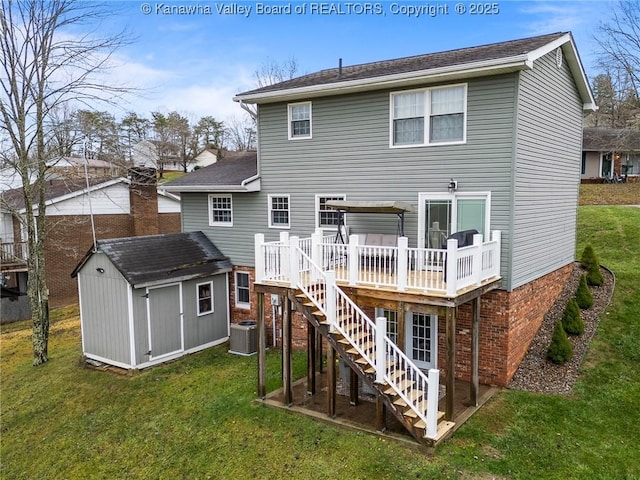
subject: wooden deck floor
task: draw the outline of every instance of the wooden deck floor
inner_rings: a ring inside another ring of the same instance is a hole
[[[422,447],[395,417],[392,413],[387,411],[386,420],[387,428],[385,432],[375,431],[375,418],[376,408],[374,398],[362,394],[358,405],[352,407],[349,402],[348,389],[345,395],[336,395],[336,415],[332,418],[327,415],[327,398],[326,371],[316,374],[317,393],[313,395],[307,395],[307,381],[306,377],[299,380],[293,385],[293,405],[287,406],[283,404],[284,397],[282,389],[269,393],[263,403],[271,407],[286,409],[293,412],[306,415],[318,420],[339,425],[354,430],[373,434],[419,448]],[[468,407],[469,383],[460,381],[456,381],[454,420],[456,424],[454,431],[458,428],[499,389],[480,384],[478,407]],[[444,411],[445,407],[441,397],[439,409]]]

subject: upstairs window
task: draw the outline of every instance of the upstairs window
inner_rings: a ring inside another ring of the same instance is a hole
[[[209,214],[210,214],[209,223],[213,226],[233,226],[232,199],[231,195],[210,195],[209,198],[210,209]]]
[[[312,113],[311,102],[303,102],[305,103],[288,104],[289,139],[296,139],[311,138],[312,134],[312,125],[311,121],[312,117]]]
[[[400,147],[455,143],[463,143],[466,138],[466,98],[467,88],[465,84],[452,86],[433,88],[394,93],[391,94],[391,146]]]
[[[289,195],[268,195],[269,213],[269,228],[290,228],[290,199]]]

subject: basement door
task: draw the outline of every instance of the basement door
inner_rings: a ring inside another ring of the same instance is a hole
[[[407,312],[405,320],[406,322],[406,353],[411,360],[421,369],[437,368],[437,316],[435,315]]]
[[[184,349],[181,304],[181,284],[174,284],[167,286],[147,288],[147,315],[148,323],[150,360],[155,358],[180,352]]]

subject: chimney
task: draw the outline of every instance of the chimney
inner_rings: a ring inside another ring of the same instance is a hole
[[[133,235],[137,236],[154,235],[159,233],[157,187],[157,182],[156,169],[147,167],[134,167],[129,169],[130,187],[130,205],[133,222]]]

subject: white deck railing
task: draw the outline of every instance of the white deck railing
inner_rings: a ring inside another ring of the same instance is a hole
[[[416,290],[426,293],[454,296],[464,289],[480,285],[485,281],[500,276],[501,231],[493,231],[490,241],[483,241],[482,235],[475,235],[473,245],[458,248],[456,240],[447,240],[447,249],[409,248],[407,237],[399,237],[396,247],[360,245],[358,235],[350,235],[348,244],[336,244],[332,236],[323,236],[318,232],[307,238],[298,240],[298,246],[305,255],[297,257],[296,274],[311,272],[309,262],[313,261],[321,271],[333,270],[337,282],[351,285],[390,288],[400,291]],[[287,232],[282,232],[278,242],[265,242],[263,234],[256,234],[255,250],[256,282],[278,282],[289,283],[293,274],[288,260],[290,253],[290,240]]]
[[[296,237],[290,237],[289,242],[288,258],[290,265],[290,286],[301,290],[325,318],[329,325],[330,332],[337,333],[348,340],[350,344],[366,362],[376,370],[376,382],[390,387],[406,404],[425,425],[425,437],[435,438],[437,431],[437,422],[439,379],[439,370],[430,369],[428,377],[409,359],[387,335],[386,319],[382,317],[373,322],[336,284],[335,274],[333,270],[325,270],[312,259],[304,250],[307,244]],[[296,271],[301,264],[307,267],[306,271]],[[268,246],[265,251],[270,251]]]

